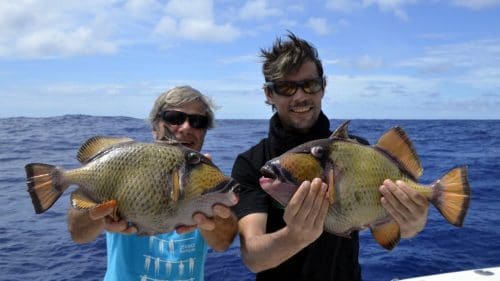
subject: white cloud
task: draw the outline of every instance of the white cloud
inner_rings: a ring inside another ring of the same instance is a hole
[[[193,40],[216,41],[230,41],[240,37],[240,31],[229,22],[218,23],[214,17],[214,5],[212,1],[202,0],[191,0],[188,5],[185,1],[173,0],[165,3],[155,0],[137,0],[119,1],[89,0],[85,1],[69,0],[60,2],[56,5],[51,0],[20,0],[18,1],[0,1],[0,57],[13,59],[18,58],[41,58],[67,56],[74,56],[117,53],[123,44],[134,44],[152,39],[146,35],[154,34],[159,36],[163,44],[165,39],[178,38]]]
[[[80,3],[76,1],[70,1],[62,2],[56,5],[49,1],[19,1],[0,1],[0,57],[14,58],[19,57],[44,57],[99,54],[116,52],[118,46],[108,34],[112,26],[103,21],[103,14],[99,11],[109,11],[110,7],[105,3],[98,1]]]
[[[403,8],[408,5],[414,4],[418,1],[414,0],[363,0],[363,5],[366,6],[374,5],[378,7],[381,11],[386,12],[390,12],[392,13],[399,18],[403,20],[407,20],[408,18],[407,14]]]
[[[336,11],[345,12],[347,13],[359,8],[360,4],[355,1],[351,0],[328,0],[326,3],[326,7],[329,9]]]
[[[383,64],[383,60],[382,58],[378,58],[372,57],[368,55],[365,55],[358,59],[356,63],[359,68],[364,69],[373,69],[380,68]]]
[[[168,40],[172,38],[179,38],[198,41],[206,41],[221,42],[232,41],[239,37],[241,32],[235,27],[231,23],[217,24],[214,18],[214,9],[212,1],[198,0],[190,1],[190,5],[186,5],[186,2],[181,0],[173,0],[165,4],[164,15],[155,26],[153,33],[163,39]]]
[[[316,33],[320,35],[325,35],[329,34],[332,30],[329,26],[327,20],[324,18],[309,18],[306,24],[306,25],[310,28]]]
[[[326,8],[336,11],[347,13],[353,12],[353,11],[372,6],[376,6],[380,10],[383,12],[387,12],[392,13],[397,17],[403,20],[409,19],[403,7],[416,3],[416,0],[328,0],[326,3]]]
[[[474,10],[478,10],[486,8],[494,7],[495,6],[500,5],[500,0],[453,0],[450,2],[454,5],[472,9]]]
[[[278,9],[269,7],[267,0],[248,0],[244,5],[239,12],[239,17],[244,20],[260,19],[269,17],[274,16],[278,16],[283,13]]]
[[[423,72],[446,72],[455,73],[458,71],[467,73],[472,70],[477,71],[484,68],[495,69],[500,69],[500,40],[477,40],[462,43],[452,44],[445,44],[426,48],[424,54],[420,56],[400,62],[399,65],[402,66],[415,68]]]

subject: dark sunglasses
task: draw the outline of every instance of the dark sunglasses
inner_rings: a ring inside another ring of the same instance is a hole
[[[169,111],[164,111],[159,114],[163,121],[169,124],[174,125],[180,125],[184,123],[188,118],[189,124],[192,128],[200,129],[204,129],[208,128],[209,119],[206,115],[188,114],[180,111],[172,110],[167,110]]]
[[[275,93],[282,96],[287,96],[289,97],[295,94],[299,87],[307,94],[314,94],[318,92],[324,88],[324,80],[321,76],[313,79],[300,81],[284,81],[268,82],[264,83],[264,87],[271,89]]]

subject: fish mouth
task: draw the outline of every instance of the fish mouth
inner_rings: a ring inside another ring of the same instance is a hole
[[[259,180],[259,183],[262,189],[282,205],[286,206],[297,189],[298,185],[295,181],[289,180],[288,174],[285,170],[281,169],[275,165],[268,165],[266,164],[260,169],[262,176]]]

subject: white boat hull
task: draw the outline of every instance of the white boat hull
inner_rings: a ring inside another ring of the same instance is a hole
[[[431,275],[417,277],[406,279],[394,279],[391,281],[454,281],[500,281],[500,267],[490,267],[492,268],[487,268],[462,271]]]

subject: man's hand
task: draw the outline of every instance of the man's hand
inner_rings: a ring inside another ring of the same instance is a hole
[[[216,217],[224,219],[229,219],[232,215],[232,211],[228,207],[219,204],[215,204],[212,208],[213,216],[209,217],[202,213],[197,213],[193,215],[193,219],[196,223],[195,225],[187,226],[180,226],[176,228],[176,232],[180,234],[186,233],[194,230],[197,228],[208,231],[213,231],[216,226]]]
[[[238,225],[236,217],[228,207],[218,204],[217,204],[212,207],[213,217],[208,217],[201,213],[196,213],[193,218],[197,225],[189,226],[181,226],[176,228],[177,233],[181,234],[189,232],[199,228],[202,235],[208,245],[213,249],[217,251],[224,251],[229,247],[237,233],[238,229]]]
[[[312,182],[304,181],[293,196],[285,209],[284,216],[284,220],[286,224],[290,235],[300,244],[305,246],[316,240],[323,233],[324,223],[329,206],[327,194],[327,185],[318,178],[315,178]]]
[[[77,243],[86,243],[94,240],[101,234],[103,230],[125,234],[137,233],[137,229],[134,227],[129,227],[126,221],[119,219],[113,219],[112,215],[116,207],[112,205],[104,205],[97,208],[92,209],[88,211],[75,209],[71,207],[68,212],[68,226],[72,239]]]
[[[409,238],[414,236],[423,229],[427,221],[428,209],[428,200],[422,195],[413,189],[407,186],[404,182],[399,180],[395,182],[388,179],[386,179],[379,189],[382,194],[381,204],[396,221],[400,227],[401,236],[404,238]]]

